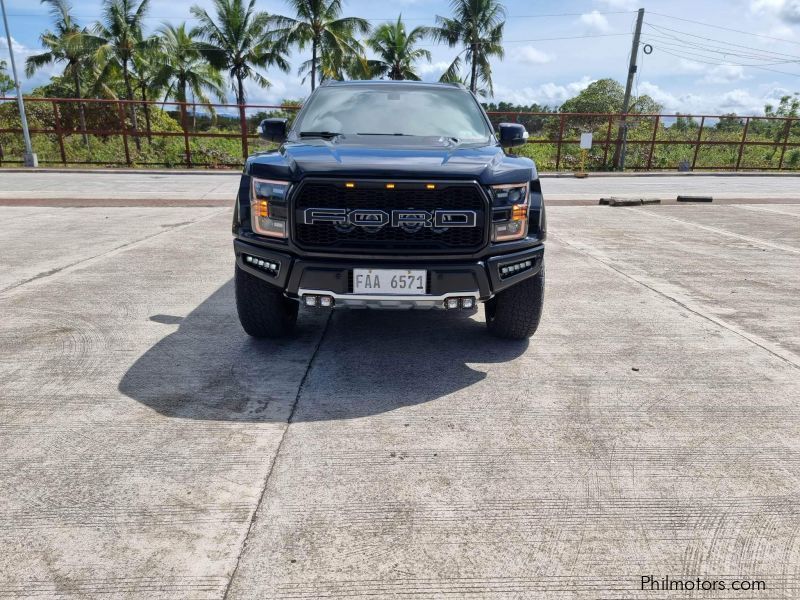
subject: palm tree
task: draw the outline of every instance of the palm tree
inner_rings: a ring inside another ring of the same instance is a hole
[[[303,51],[310,43],[312,54],[312,58],[301,66],[300,73],[308,72],[311,77],[311,90],[315,89],[318,72],[324,78],[329,77],[345,67],[353,57],[362,54],[360,45],[355,38],[355,33],[368,34],[371,28],[367,20],[356,17],[341,17],[342,6],[340,0],[288,0],[289,4],[294,10],[296,18],[276,16],[271,19],[277,28],[272,33],[273,39],[282,39]]]
[[[302,62],[298,70],[298,74],[303,76],[302,83],[313,76],[315,83],[318,76],[320,82],[329,79],[339,80],[350,79],[370,79],[377,76],[378,69],[377,62],[366,57],[363,46],[356,40],[345,46],[338,44],[329,47],[329,40],[323,39],[318,48],[318,57],[314,69],[315,61],[311,58]]]
[[[165,100],[171,95],[179,102],[187,103],[187,91],[191,92],[192,97],[209,106],[209,110],[214,114],[208,94],[213,94],[221,103],[225,100],[224,83],[221,73],[205,60],[200,52],[195,29],[187,30],[185,22],[177,27],[166,23],[159,31],[163,56],[163,64],[158,76],[158,81],[166,87]]]
[[[191,9],[191,14],[201,23],[194,32],[203,42],[198,45],[200,51],[214,68],[227,70],[230,74],[232,87],[239,105],[245,104],[246,98],[243,82],[247,79],[251,79],[264,89],[272,84],[255,69],[275,66],[285,72],[289,71],[289,65],[286,59],[286,45],[280,41],[275,41],[268,33],[272,18],[265,12],[255,11],[255,0],[250,0],[246,7],[243,0],[213,0],[216,16],[216,20],[200,7],[195,5]]]
[[[150,108],[148,103],[153,97],[157,96],[164,86],[163,80],[160,75],[166,60],[166,56],[157,45],[143,45],[143,49],[134,54],[132,61],[132,79],[135,90],[140,94],[145,118],[148,141],[151,141],[151,129]]]
[[[149,7],[150,0],[139,0],[138,7],[135,0],[103,0],[102,19],[93,26],[94,36],[98,47],[95,53],[95,60],[102,69],[100,77],[101,83],[111,77],[112,72],[117,69],[121,71],[127,100],[132,101],[134,97],[131,75],[134,57],[155,45],[154,38],[143,36],[143,22]],[[131,119],[133,130],[137,131],[137,118],[135,109],[131,104]],[[135,136],[137,149],[141,148],[139,137]]]
[[[460,66],[458,62],[453,62],[439,79],[439,82],[458,84],[468,88],[469,83],[466,77],[462,76],[458,67]],[[489,91],[484,87],[479,87],[473,92],[478,96],[488,98],[490,95]]]
[[[503,31],[505,23],[505,7],[496,0],[451,0],[452,18],[436,16],[437,26],[433,31],[434,39],[446,42],[451,48],[460,44],[464,47],[443,76],[454,76],[459,71],[462,53],[470,65],[469,87],[473,93],[477,92],[479,79],[486,84],[490,94],[493,94],[490,57],[504,58],[502,43]]]
[[[7,73],[6,69],[7,69],[5,60],[0,60],[0,95],[3,95],[8,92],[15,88],[14,83],[12,79]]]
[[[83,96],[81,74],[87,67],[92,51],[89,33],[86,28],[82,28],[76,23],[71,14],[72,7],[67,0],[41,0],[42,4],[48,5],[54,22],[54,31],[47,30],[41,34],[40,40],[45,52],[27,57],[25,68],[26,75],[30,77],[39,69],[53,63],[64,63],[64,77],[71,78],[75,89],[75,97],[80,100]],[[85,133],[86,129],[85,113],[83,103],[79,103],[79,116],[81,128]],[[88,147],[89,143],[88,135],[83,133],[84,142]]]
[[[419,80],[420,78],[414,71],[414,64],[417,60],[424,59],[431,62],[431,53],[426,49],[415,48],[415,44],[424,39],[430,34],[430,27],[419,26],[407,33],[401,14],[395,23],[385,23],[379,26],[367,41],[367,46],[378,55],[376,74],[380,76],[387,76],[393,80]]]
[[[165,62],[162,68],[161,75],[168,87],[166,95],[173,94],[178,102],[187,102],[187,89],[204,104],[210,103],[207,93],[212,93],[218,100],[224,100],[224,82],[220,73],[202,58],[196,38],[197,30],[187,30],[185,23],[178,26],[166,23],[159,31],[161,45]]]

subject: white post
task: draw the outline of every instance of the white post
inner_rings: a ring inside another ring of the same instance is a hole
[[[25,146],[24,165],[27,167],[38,167],[38,156],[33,152],[21,88],[17,74],[11,36],[9,28],[4,0],[0,0],[0,7],[2,10],[5,30],[8,46],[13,78],[17,93],[17,97],[21,121]]]

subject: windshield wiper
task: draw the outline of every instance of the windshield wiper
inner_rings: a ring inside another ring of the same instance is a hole
[[[400,136],[415,137],[411,134],[399,133],[362,133],[360,132],[355,135],[374,136]]]
[[[314,137],[331,138],[336,137],[342,134],[337,132],[323,131],[303,131],[299,133],[300,138],[309,137]]]

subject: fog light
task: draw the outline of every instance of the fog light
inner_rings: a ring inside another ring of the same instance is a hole
[[[313,307],[317,305],[317,297],[312,295],[308,295],[304,296],[304,301],[306,306]]]
[[[448,298],[445,302],[445,304],[446,308],[451,309],[457,309],[459,304],[459,302],[457,298]]]
[[[474,299],[472,298],[465,298],[461,300],[461,305],[463,309],[472,309],[474,306]]]
[[[320,306],[325,307],[332,307],[334,303],[334,301],[333,297],[329,296],[321,296],[319,300],[319,302]]]

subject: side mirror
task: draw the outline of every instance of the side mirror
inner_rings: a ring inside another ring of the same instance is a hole
[[[524,126],[516,123],[499,123],[499,137],[500,145],[504,147],[513,147],[525,144],[528,136],[528,134]]]
[[[286,140],[287,128],[287,119],[283,118],[269,118],[262,121],[259,126],[260,134],[261,138],[272,142],[281,143]]]

